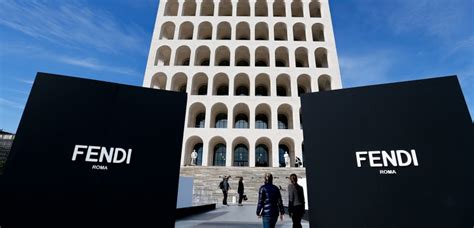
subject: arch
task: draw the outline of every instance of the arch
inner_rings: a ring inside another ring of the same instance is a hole
[[[233,141],[232,145],[233,151],[233,166],[249,166],[249,144],[247,139],[243,137],[238,137]]]
[[[201,46],[196,49],[195,58],[194,66],[209,66],[210,62],[210,51],[209,47],[205,46]]]
[[[321,17],[321,6],[319,1],[317,0],[312,0],[309,5],[310,15],[310,17]]]
[[[237,3],[237,16],[250,16],[250,5],[248,0],[239,0]]]
[[[243,103],[238,103],[240,104],[235,105],[233,111],[233,127],[236,128],[249,128],[249,119],[250,111],[247,105]]]
[[[207,22],[202,22],[198,27],[198,38],[196,39],[203,40],[211,40],[212,38],[212,25],[211,23],[206,21]]]
[[[217,136],[212,138],[209,142],[209,151],[213,152],[212,153],[211,156],[207,156],[209,157],[209,164],[211,164],[214,166],[225,166],[226,164],[226,146],[227,144],[223,137]]]
[[[245,46],[240,46],[236,49],[235,56],[235,66],[250,66],[250,54],[249,49]]]
[[[269,65],[269,55],[268,48],[266,47],[260,46],[262,47],[258,47],[255,52],[255,66],[258,67],[268,67]]]
[[[186,92],[187,86],[187,76],[183,73],[177,73],[173,76],[171,84],[171,90],[174,91],[182,92]]]
[[[309,93],[312,91],[311,86],[311,78],[309,75],[305,74],[302,75],[301,75],[297,78],[298,92],[298,96],[305,93]]]
[[[293,121],[292,108],[290,105],[286,104],[283,104],[279,106],[278,111],[278,129],[293,129]]]
[[[306,48],[302,47],[295,49],[295,63],[296,67],[309,67],[308,56],[308,52]]]
[[[178,1],[176,0],[170,0],[168,1],[167,2],[165,6],[164,15],[165,16],[177,16],[179,5]]]
[[[188,21],[181,24],[179,32],[179,36],[178,39],[183,40],[192,40],[193,38],[193,33],[194,27],[192,23]]]
[[[212,113],[211,118],[212,128],[227,128],[228,116],[227,117],[228,110],[225,104],[221,103],[217,103],[212,107],[211,112]]]
[[[272,156],[272,152],[271,154],[272,148],[272,144],[270,139],[266,137],[262,137],[258,139],[257,140],[255,144],[255,167],[267,167],[271,166]]]
[[[286,41],[288,40],[287,35],[287,27],[285,23],[280,22],[280,23],[275,24],[274,29],[274,40],[277,41]]]
[[[234,86],[235,90],[234,95],[237,96],[249,96],[249,93],[250,83],[248,75],[244,73],[239,73],[241,74],[236,75],[234,79]]]
[[[273,4],[273,16],[276,17],[285,17],[286,15],[286,9],[285,5],[284,0],[275,0]]]
[[[268,16],[268,6],[266,0],[256,0],[255,5],[255,15],[256,17],[265,16],[265,17]]]
[[[288,49],[285,47],[280,47],[275,50],[275,66],[278,67],[288,67],[289,65],[289,60]]]
[[[230,52],[228,47],[224,46],[221,46],[216,49],[215,58],[214,66],[230,66]]]
[[[228,89],[229,84],[229,80],[228,76],[224,73],[219,73],[214,77],[213,84],[213,95],[222,95],[224,96],[229,94]]]
[[[197,166],[202,166],[202,156],[204,151],[203,150],[203,141],[201,137],[197,136],[191,136],[186,140],[185,147],[185,165],[191,164],[191,154],[195,149],[198,155],[196,160]]]
[[[291,2],[291,7],[292,17],[303,17],[303,2],[302,4],[301,0],[293,0],[292,4]]]
[[[295,23],[293,27],[293,37],[294,41],[306,41],[306,34],[305,25],[302,23]]]
[[[162,89],[162,90],[166,89],[166,87],[167,77],[165,73],[159,72],[160,73],[156,73],[152,78],[151,84],[150,88],[158,89]]]
[[[269,105],[267,104],[261,104],[257,106],[255,110],[255,128],[258,129],[271,129],[271,109]]]
[[[195,0],[185,0],[183,4],[183,7],[182,16],[195,16],[196,14],[196,5],[197,7]]]
[[[193,76],[192,83],[191,95],[207,95],[208,79],[207,75],[204,73],[198,73]]]
[[[232,4],[231,0],[220,0],[219,7],[218,17],[219,16],[232,16]]]
[[[186,46],[180,46],[176,51],[175,60],[175,64],[173,65],[189,66],[190,56],[190,48]]]
[[[317,23],[312,26],[312,33],[313,41],[325,41],[324,30],[324,26],[321,24]]]
[[[255,40],[268,40],[269,38],[268,26],[267,23],[263,22],[262,22],[255,24]]]
[[[332,88],[331,81],[331,77],[328,75],[320,75],[318,79],[318,87],[319,91],[330,91]]]
[[[198,103],[194,103],[189,107],[188,116],[188,126],[186,127],[193,128],[204,128],[205,126],[205,121],[206,109],[203,103],[197,102]]]
[[[276,81],[277,85],[277,96],[291,96],[291,87],[290,76],[286,74],[282,74],[278,76]]]
[[[250,28],[248,23],[246,22],[241,22],[237,24],[236,31],[236,39],[239,40],[250,40]]]
[[[319,48],[315,50],[315,55],[316,67],[319,68],[328,68],[328,63],[327,50],[324,48]]]
[[[260,74],[256,76],[255,83],[255,96],[270,96],[270,79],[268,75],[266,74]]]
[[[217,31],[217,39],[220,40],[230,40],[231,38],[231,27],[229,23],[227,22],[222,22],[218,24]]]
[[[172,22],[165,22],[161,27],[160,35],[159,39],[162,40],[170,40],[174,39],[175,28],[175,24]]]
[[[200,15],[201,16],[213,16],[214,14],[214,1],[212,0],[203,0],[201,4]]]
[[[156,53],[155,64],[153,65],[158,66],[170,66],[171,48],[167,46],[161,46],[157,51]]]
[[[293,139],[286,137],[282,139],[281,139],[279,143],[279,161],[280,167],[284,167],[285,166],[284,155],[285,152],[288,152],[290,159],[290,167],[293,166],[295,157],[295,144]]]

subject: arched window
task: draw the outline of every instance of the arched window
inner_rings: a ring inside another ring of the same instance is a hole
[[[220,40],[230,40],[231,38],[231,27],[229,23],[227,22],[222,22],[218,24],[217,31],[217,39]]]
[[[331,89],[331,77],[327,75],[321,75],[318,79],[318,87],[319,91],[330,91]]]
[[[164,16],[177,16],[179,5],[178,1],[174,0],[171,0],[167,1],[165,8]]]
[[[210,49],[206,46],[201,46],[197,48],[195,58],[195,66],[209,66],[210,58]]]
[[[259,17],[260,16],[268,16],[268,8],[266,0],[256,0],[255,7],[255,16]]]
[[[248,0],[239,0],[237,4],[237,16],[250,16],[250,5]]]
[[[282,144],[280,144],[279,147],[279,165],[280,167],[284,167],[286,166],[284,156],[286,151],[287,152],[289,153],[289,149],[286,145]]]
[[[227,128],[227,114],[225,113],[219,113],[218,115],[217,113],[216,119],[215,128]]]
[[[292,17],[303,17],[303,5],[301,1],[302,0],[293,0],[293,2],[291,4]]]
[[[275,0],[273,4],[273,16],[276,17],[284,17],[286,16],[286,12],[284,0]]]
[[[327,54],[327,50],[323,48],[320,48],[316,49],[315,53],[316,67],[319,68],[328,68],[328,61]]]
[[[183,9],[182,16],[195,16],[196,12],[196,2],[193,0],[185,0],[185,1],[183,5]]]
[[[274,40],[277,41],[284,41],[288,40],[287,35],[287,29],[286,24],[282,23],[276,23],[274,27]]]
[[[290,105],[286,104],[282,104],[278,109],[278,116],[277,114],[278,120],[278,129],[293,129],[293,123],[292,108]]]
[[[187,76],[183,73],[178,73],[173,76],[171,86],[171,90],[174,91],[182,92],[186,92],[187,84]]]
[[[160,39],[163,40],[172,40],[174,37],[175,28],[175,24],[172,22],[167,22],[162,25],[162,26],[160,34]]]
[[[291,84],[289,75],[285,74],[282,74],[277,77],[277,96],[291,96]]]
[[[306,41],[306,36],[305,25],[302,23],[296,23],[293,27],[293,35],[294,41]]]
[[[238,66],[250,66],[250,55],[249,50],[248,48],[244,46],[241,46],[237,48],[235,54],[235,65]]]
[[[166,89],[167,77],[164,73],[158,72],[160,73],[155,74],[152,78],[152,80],[150,88],[158,89],[162,89],[162,90]]]
[[[212,38],[212,27],[211,23],[207,22],[204,22],[200,24],[198,28],[198,39],[203,40],[211,40]]]
[[[247,96],[249,95],[249,91],[248,87],[244,86],[240,86],[238,87],[237,88],[235,94],[237,96]]]
[[[221,0],[219,4],[219,9],[218,16],[232,16],[232,4],[230,0]]]
[[[226,160],[226,147],[224,144],[220,143],[221,144],[217,144],[214,148],[214,154],[213,165],[216,166],[225,166]]]
[[[196,117],[196,119],[195,124],[196,122],[195,128],[204,128],[205,126],[205,113],[203,112],[201,113],[199,113]]]
[[[288,129],[288,120],[286,116],[282,114],[279,114],[278,117],[278,129]]]
[[[246,145],[242,144],[239,144],[235,147],[234,152],[234,166],[248,166],[248,159],[249,155],[248,148]]]
[[[177,49],[175,57],[175,65],[180,66],[178,65],[185,66],[189,66],[190,56],[190,52],[191,54],[190,48],[186,46],[182,46]]]
[[[322,24],[314,24],[312,27],[312,33],[313,41],[325,41],[324,34],[324,28]]]
[[[269,76],[266,74],[258,74],[255,80],[255,96],[269,96],[270,81]]]
[[[266,115],[264,114],[260,114],[256,116],[256,123],[255,123],[256,125],[256,129],[269,129],[268,119]]]
[[[219,73],[214,77],[213,84],[213,95],[229,95],[229,91],[228,87],[229,83],[229,80],[227,75],[223,73]]]
[[[295,55],[295,61],[296,67],[309,67],[308,60],[308,53],[306,48],[301,47],[297,49],[296,48]]]
[[[207,95],[207,91],[208,79],[207,75],[204,73],[198,73],[194,75],[192,79],[192,86],[191,95]]]
[[[155,66],[169,66],[170,62],[171,50],[168,46],[162,46],[157,50],[155,62]]]
[[[284,47],[280,47],[276,49],[275,54],[275,63],[276,67],[288,67],[289,61],[288,49]]]
[[[310,4],[309,5],[310,13],[310,17],[321,17],[321,10],[320,3],[316,0],[312,0]]]
[[[239,40],[250,40],[250,31],[249,24],[245,22],[239,22],[241,23],[237,24],[236,31],[236,39]]]
[[[298,96],[305,93],[310,93],[311,91],[311,79],[309,75],[303,74],[305,75],[300,75],[297,80],[298,86]]]
[[[213,0],[203,0],[201,4],[200,16],[213,16],[214,12],[214,4]]]
[[[194,27],[192,23],[190,22],[185,22],[181,24],[179,32],[179,36],[178,39],[183,40],[192,40],[193,38],[193,33]]]
[[[193,148],[193,151],[196,151],[197,155],[198,155],[196,161],[197,166],[202,166],[202,162],[203,148],[203,144],[201,143],[196,144]]]
[[[215,60],[214,66],[230,66],[230,52],[227,46],[221,46],[216,49]]]
[[[257,24],[256,23],[255,30],[255,40],[268,40],[269,38],[268,25],[266,23],[262,22],[261,22]]]
[[[234,79],[235,92],[234,95],[237,96],[249,96],[249,89],[250,83],[248,75],[244,73],[239,73],[241,74],[236,75]]]
[[[258,67],[268,67],[269,65],[269,55],[268,48],[264,47],[258,47],[255,52],[255,66]]]
[[[238,114],[235,119],[235,123],[234,128],[249,128],[249,124],[247,115],[243,114]]]
[[[263,144],[260,144],[256,146],[255,151],[255,159],[256,163],[255,166],[258,167],[268,167],[269,165],[269,155],[268,148],[267,146]]]

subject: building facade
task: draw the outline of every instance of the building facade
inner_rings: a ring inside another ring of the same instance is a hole
[[[212,166],[279,167],[285,166],[285,153],[289,154],[290,164],[293,168],[297,157],[304,162],[304,148],[300,102],[299,94],[342,88],[341,80],[328,0],[291,0],[258,0],[254,1],[242,0],[183,0],[162,0],[159,6],[144,79],[143,86],[158,89],[188,92],[188,100],[182,151],[181,166],[191,165],[191,152],[197,151],[196,166]]]

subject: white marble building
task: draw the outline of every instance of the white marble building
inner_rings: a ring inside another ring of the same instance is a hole
[[[197,166],[219,166],[278,167],[284,164],[283,155],[287,150],[293,167],[297,156],[303,161],[303,135],[299,94],[342,88],[341,80],[328,0],[311,1],[263,0],[252,1],[244,0],[186,0],[182,1],[170,0],[162,0],[160,3],[146,69],[143,86],[152,88],[188,92],[188,97],[181,165],[189,165],[191,161],[190,153],[194,150],[198,151]]]

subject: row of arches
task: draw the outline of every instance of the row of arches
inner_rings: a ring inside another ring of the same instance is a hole
[[[228,165],[233,166],[270,167],[285,167],[284,153],[288,153],[290,158],[290,164],[294,165],[296,157],[296,152],[295,143],[292,138],[286,137],[279,140],[277,144],[272,142],[268,137],[261,137],[251,144],[250,144],[248,139],[244,137],[237,137],[229,144],[223,137],[217,136],[210,139],[206,146],[201,137],[197,136],[192,136],[187,139],[184,148],[184,165],[188,165],[190,160],[190,155],[192,151],[196,151],[198,155],[196,165],[201,166],[224,166]],[[304,147],[301,145],[301,156],[297,156],[301,159],[304,159]]]
[[[294,129],[295,125],[302,127],[301,110],[300,108],[296,114],[299,115],[300,124],[296,125],[294,117],[294,110],[292,106],[288,104],[281,104],[273,111],[269,104],[263,103],[258,105],[254,108],[250,109],[248,105],[244,103],[237,103],[232,109],[231,115],[229,113],[229,109],[227,105],[223,103],[217,103],[208,108],[203,104],[199,102],[191,104],[188,110],[188,115],[187,128],[204,128],[208,127],[213,128],[255,129],[271,129],[275,127],[276,129]],[[207,109],[211,112],[210,117],[206,118],[208,114]],[[206,121],[210,121],[210,126],[206,126]],[[278,114],[275,116],[271,115],[274,111]],[[271,124],[275,122],[275,126]]]
[[[223,73],[216,74],[211,81],[205,73],[201,72],[194,75],[190,81],[190,87],[188,91],[188,77],[183,73],[177,73],[171,78],[171,82],[168,82],[168,78],[165,73],[159,72],[152,77],[150,87],[157,89],[164,89],[182,92],[187,92],[192,95],[206,95],[227,96],[231,95],[236,96],[294,96],[317,91],[327,91],[331,90],[331,77],[327,75],[320,75],[317,79],[317,90],[312,85],[312,77],[306,74],[303,74],[296,77],[297,91],[292,92],[292,77],[287,74],[281,74],[277,76],[275,81],[270,80],[270,75],[263,73],[258,75],[251,82],[249,75],[242,73],[237,74],[233,79],[233,87],[230,86],[230,80],[227,74]]]
[[[248,47],[244,46],[237,47],[233,56],[228,47],[224,46],[217,47],[213,54],[208,46],[200,46],[196,48],[193,61],[191,61],[191,49],[187,46],[181,46],[176,49],[174,57],[174,66],[211,66],[209,65],[217,66],[262,67],[268,67],[272,66],[279,67],[310,67],[310,62],[308,58],[308,49],[304,47],[297,48],[294,52],[294,63],[290,63],[289,52],[287,47],[277,47],[274,52],[273,60],[270,59],[270,52],[268,48],[264,46],[257,47],[252,56]],[[158,48],[154,64],[156,66],[169,66],[172,58],[172,52],[170,47],[165,45]],[[321,47],[314,50],[314,63],[317,68],[328,68],[328,53],[326,48]],[[232,60],[230,56],[235,57]]]
[[[203,40],[212,40],[213,38],[217,40],[229,40],[233,39],[238,40],[268,40],[270,39],[268,23],[260,22],[255,24],[254,34],[251,34],[251,28],[248,22],[238,22],[234,30],[229,22],[220,22],[217,26],[217,30],[214,32],[214,27],[211,23],[206,21],[199,24],[197,28],[197,37],[194,37],[194,23],[187,21],[180,24],[177,39],[182,40],[190,40],[194,39]],[[310,39],[308,34],[307,36],[306,25],[297,21],[292,27],[293,41],[325,41],[324,30],[324,26],[320,23],[316,23],[311,26]],[[289,41],[287,24],[283,22],[278,22],[273,27],[273,40],[278,41]],[[174,22],[167,21],[163,24],[161,28],[159,39],[164,40],[172,40],[175,38],[176,26]]]
[[[273,15],[275,17],[284,17],[288,16],[295,17],[321,17],[321,4],[316,0],[312,0],[309,4],[305,4],[300,0],[293,0],[288,8],[284,0],[275,0],[271,5],[265,0],[256,0],[253,5],[247,0],[239,0],[235,5],[229,0],[221,0],[217,3],[212,0],[203,0],[200,6],[198,6],[195,0],[185,0],[180,9],[179,1],[175,0],[168,0],[165,6],[164,16],[190,16],[234,16],[248,16],[265,17]],[[234,7],[236,7],[236,11],[232,12]],[[252,5],[254,9],[250,9]],[[270,7],[271,12],[268,11]]]

